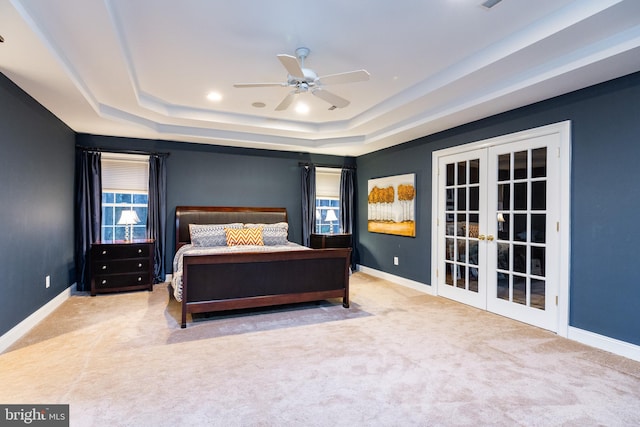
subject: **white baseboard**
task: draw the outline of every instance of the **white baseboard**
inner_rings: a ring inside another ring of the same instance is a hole
[[[640,361],[640,346],[577,328],[569,326],[567,338],[574,341],[637,361]],[[358,270],[366,274],[376,277],[429,294],[434,295],[432,286],[400,277],[364,266],[358,265]]]
[[[74,283],[59,294],[39,309],[10,330],[0,337],[0,354],[21,338],[35,326],[44,319],[69,298],[72,292],[77,285]]]
[[[433,291],[432,287],[428,284],[422,283],[384,272],[368,267],[360,265],[357,265],[357,270],[369,275],[390,281],[397,284],[428,294],[433,295]]]
[[[637,361],[640,361],[640,346],[591,332],[581,329],[569,326],[568,331],[568,338],[575,341],[615,354]]]

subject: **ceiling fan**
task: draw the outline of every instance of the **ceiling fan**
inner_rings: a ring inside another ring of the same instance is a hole
[[[324,89],[325,85],[348,83],[364,81],[368,80],[370,75],[366,70],[359,70],[323,76],[319,76],[312,70],[304,67],[304,61],[311,51],[305,47],[301,47],[295,50],[296,57],[282,53],[276,56],[288,72],[287,81],[278,83],[243,83],[233,84],[237,88],[266,87],[291,87],[293,89],[280,103],[274,110],[279,111],[286,110],[292,102],[297,94],[311,91],[309,92],[332,105],[330,109],[339,108],[343,108],[349,105],[350,101]]]

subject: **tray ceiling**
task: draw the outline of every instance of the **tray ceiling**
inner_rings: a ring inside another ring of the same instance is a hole
[[[360,155],[598,83],[640,70],[640,0],[504,0],[488,10],[479,0],[449,0],[384,2],[328,0],[306,3],[283,0],[267,2],[248,0],[221,1],[115,0],[0,0],[0,71],[77,132],[85,133],[341,155]],[[292,89],[287,87],[234,88],[234,83],[287,81],[287,72],[275,55],[292,54],[301,46],[311,49],[304,65],[321,75],[364,69],[371,73],[368,81],[327,86],[327,90],[351,102],[344,108],[336,108],[308,92],[298,94],[290,108],[282,112],[274,109]],[[206,96],[215,90],[222,99],[211,102]],[[307,104],[307,113],[296,112],[298,101]]]

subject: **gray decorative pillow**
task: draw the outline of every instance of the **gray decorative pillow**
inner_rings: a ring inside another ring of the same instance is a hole
[[[189,224],[189,227],[191,242],[194,246],[202,247],[221,246],[227,246],[225,228],[242,229],[244,224],[240,223],[231,223],[229,224]]]
[[[268,224],[252,224],[250,223],[244,224],[245,228],[253,228],[262,227],[263,233],[263,239],[264,245],[274,246],[275,245],[284,245],[288,244],[288,224],[285,222],[278,222],[280,223]]]

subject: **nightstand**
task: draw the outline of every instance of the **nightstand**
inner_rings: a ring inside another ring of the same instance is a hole
[[[153,239],[141,239],[130,241],[105,241],[92,244],[91,251],[92,278],[91,283],[91,295],[94,296],[98,293],[138,290],[153,290],[154,264],[154,251],[155,245]]]
[[[311,234],[310,239],[310,247],[314,249],[333,248],[352,248],[352,238],[351,234],[342,233],[340,234]]]

